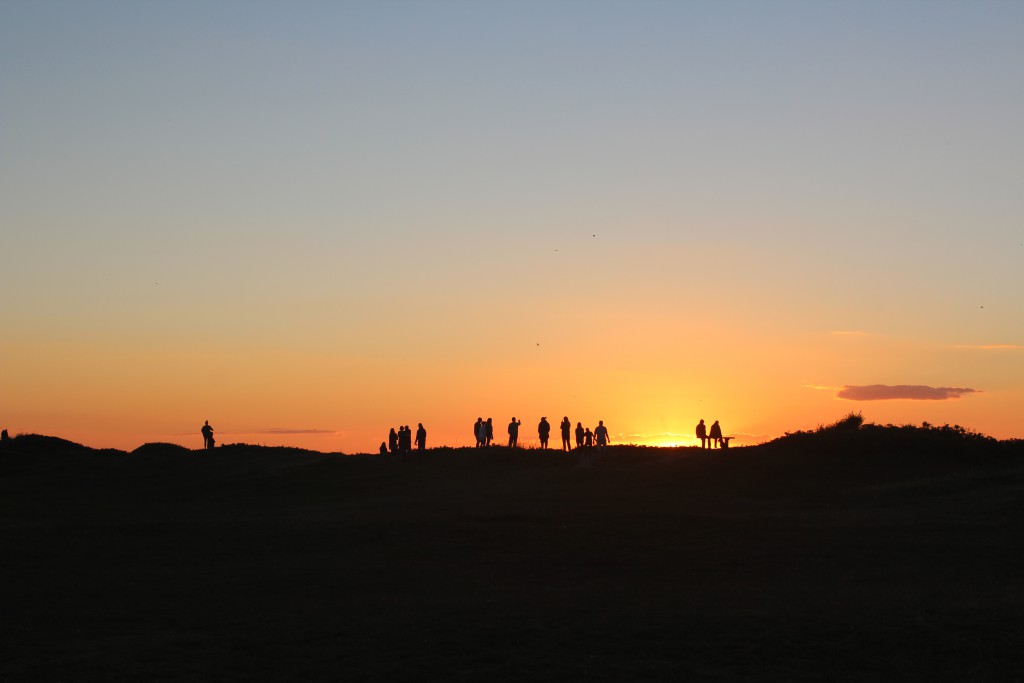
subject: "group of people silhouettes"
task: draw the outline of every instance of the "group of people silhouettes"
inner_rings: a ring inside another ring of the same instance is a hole
[[[473,429],[476,447],[481,448],[490,446],[493,439],[493,420],[489,417],[485,422],[481,416],[477,420],[474,424]]]
[[[706,449],[710,447],[717,448],[728,448],[728,442],[731,437],[723,437],[722,430],[718,420],[714,420],[709,432],[702,418],[696,426],[696,435],[701,441],[701,448]]]
[[[397,431],[391,427],[387,442],[382,442],[380,446],[380,454],[395,453],[405,453],[412,452],[414,442],[418,450],[424,450],[426,446],[426,439],[427,433],[422,423],[418,423],[418,427],[415,434],[415,442],[413,439],[411,427],[407,425],[399,427]]]
[[[560,424],[561,450],[566,451],[573,450],[572,439],[574,435],[576,449],[596,447],[602,448],[610,443],[609,433],[602,419],[592,432],[589,427],[584,428],[580,421],[573,430],[569,417],[565,416]],[[390,429],[388,441],[380,444],[380,454],[412,452],[414,443],[417,450],[425,450],[427,433],[422,423],[418,423],[414,441],[411,428],[406,425]],[[724,437],[718,420],[714,421],[709,430],[701,418],[696,427],[696,435],[701,441],[701,448],[728,448],[729,437]],[[473,430],[477,449],[491,446],[494,436],[492,419],[479,417],[474,425]],[[541,417],[537,429],[541,449],[548,449],[551,426],[546,417]],[[507,428],[509,448],[518,447],[521,421],[513,417]],[[214,449],[215,441],[213,435],[214,431],[207,420],[201,430],[205,450]],[[4,441],[8,438],[4,429]]]
[[[575,448],[604,447],[610,443],[610,437],[607,428],[601,420],[595,429],[585,428],[578,422],[574,431],[568,417],[564,417],[560,425],[562,443],[560,448],[565,451],[573,450],[572,438],[575,434]],[[379,450],[380,454],[411,452],[414,443],[417,449],[423,451],[426,447],[426,430],[420,422],[413,442],[412,431],[409,425],[390,430],[387,442],[382,442]],[[494,432],[493,419],[478,417],[472,428],[476,448],[486,448],[491,446],[494,441]],[[519,447],[519,434],[522,421],[513,416],[507,428],[509,448]],[[537,430],[541,449],[548,449],[551,427],[546,417],[541,417]]]
[[[561,443],[561,449],[565,451],[573,450],[572,438],[575,434],[575,444],[576,449],[595,446],[604,447],[610,443],[610,437],[606,426],[600,420],[598,427],[591,431],[589,427],[585,429],[579,421],[574,431],[567,415],[560,423]],[[537,429],[541,449],[549,448],[551,426],[546,417],[541,417]],[[522,422],[513,416],[507,428],[509,436],[508,444],[509,448],[518,446],[519,429]],[[478,419],[477,425],[483,424],[488,431],[485,432],[486,439],[482,442],[477,431],[477,447],[489,446],[492,435],[490,431],[491,421],[490,417],[485,423]]]

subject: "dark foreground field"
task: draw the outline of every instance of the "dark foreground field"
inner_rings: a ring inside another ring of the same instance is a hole
[[[591,462],[550,451],[435,451],[401,460],[377,456],[342,457],[254,447],[226,447],[208,455],[159,445],[132,454],[90,451],[48,439],[21,437],[0,449],[1,681],[16,681],[642,680],[951,681],[1024,680],[1024,456],[1018,444],[870,440],[842,446],[809,437],[712,455],[695,450],[612,448]]]

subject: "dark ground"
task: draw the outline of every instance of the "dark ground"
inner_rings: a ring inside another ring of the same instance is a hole
[[[19,437],[0,450],[1,681],[88,681],[568,680],[1024,681],[1024,453],[1017,442],[936,449],[874,442],[843,450],[812,439],[708,454],[695,449],[612,448],[585,467],[579,456],[533,451],[438,450],[400,460],[377,456],[342,457],[268,448],[227,446],[209,454],[156,445],[130,454],[92,451],[43,437]]]

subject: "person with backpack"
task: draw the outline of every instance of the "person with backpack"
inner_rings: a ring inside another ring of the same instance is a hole
[[[213,435],[214,430],[209,424],[208,419],[200,430],[204,440],[204,450],[210,450],[214,448],[214,443],[215,443]]]

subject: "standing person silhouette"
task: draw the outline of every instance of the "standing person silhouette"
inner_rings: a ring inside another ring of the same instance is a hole
[[[204,450],[209,450],[214,448],[214,439],[213,435],[214,431],[207,420],[201,430],[204,441]]]
[[[696,435],[701,441],[701,448],[706,450],[707,446],[708,437],[707,434],[707,429],[703,419],[701,419],[696,427]]]
[[[513,416],[511,421],[508,426],[507,430],[509,435],[508,445],[510,449],[518,446],[518,438],[519,428],[521,424],[521,421],[517,421],[515,417]]]
[[[479,417],[474,425],[474,434],[476,442],[476,447],[479,448],[482,446],[486,436],[485,427],[482,417]]]
[[[542,417],[538,426],[538,433],[542,450],[548,448],[548,442],[550,431],[550,424],[547,422],[546,417]]]
[[[562,441],[562,449],[565,451],[571,451],[571,437],[570,435],[572,430],[571,423],[566,415],[560,424],[560,428]]]
[[[388,438],[388,448],[391,453],[397,453],[399,446],[399,438],[397,432],[393,426],[390,430]]]
[[[576,448],[578,449],[582,447],[585,434],[585,430],[582,426],[581,422],[578,422],[575,431]]]
[[[593,446],[593,439],[594,435],[593,434],[589,427],[585,429],[584,438],[584,443],[585,447],[589,449]]]
[[[493,439],[493,421],[490,417],[486,420],[485,427],[485,446],[489,447]]]
[[[607,428],[604,426],[603,421],[599,420],[599,425],[594,431],[594,437],[598,448],[604,448],[610,441]]]
[[[714,448],[720,447],[722,440],[722,431],[718,420],[715,420],[711,427],[709,436]]]
[[[422,451],[425,449],[425,445],[427,433],[422,423],[418,423],[418,428],[416,432],[416,438],[415,442],[418,450]]]

